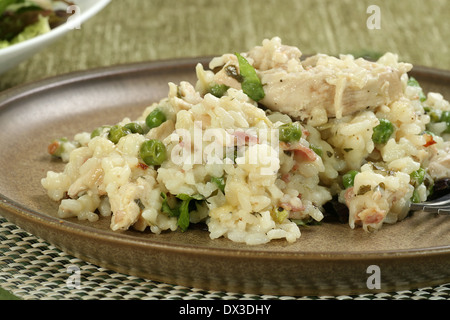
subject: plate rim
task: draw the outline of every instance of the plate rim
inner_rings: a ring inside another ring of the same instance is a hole
[[[305,259],[309,261],[318,260],[330,260],[337,261],[347,260],[394,259],[409,258],[419,256],[450,256],[450,244],[441,246],[403,249],[360,251],[347,252],[341,251],[315,251],[301,252],[266,250],[261,251],[244,248],[219,248],[177,244],[171,244],[134,237],[121,233],[113,233],[93,227],[95,223],[90,226],[82,225],[33,210],[11,199],[0,193],[0,214],[22,228],[24,221],[34,221],[57,230],[68,232],[86,237],[97,235],[111,243],[130,244],[150,249],[168,251],[173,253],[182,252],[203,256],[242,257],[261,260],[268,259],[301,260]],[[112,65],[71,72],[37,80],[10,88],[0,92],[0,111],[4,110],[13,102],[37,93],[63,86],[98,78],[111,77],[127,74],[175,69],[190,66],[194,66],[198,63],[207,64],[213,56],[200,56],[136,62]],[[450,81],[450,70],[446,70],[423,66],[414,66],[411,74],[424,74],[437,80],[443,77]]]

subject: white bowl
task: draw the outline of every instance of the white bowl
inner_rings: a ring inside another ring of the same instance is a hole
[[[2,49],[0,49],[0,74],[3,73],[29,58],[36,53],[72,30],[82,27],[82,23],[95,15],[105,7],[111,0],[75,0],[76,10],[72,10],[73,13],[70,19],[64,24],[54,29],[47,33]]]

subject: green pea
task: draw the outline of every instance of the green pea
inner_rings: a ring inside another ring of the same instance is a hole
[[[353,186],[354,185],[354,181],[355,177],[358,173],[358,171],[354,170],[350,170],[350,171],[343,175],[342,180],[344,188],[346,189]]]
[[[415,78],[411,77],[410,77],[407,82],[407,84],[408,86],[421,88],[420,84],[419,83]],[[419,98],[421,102],[423,102],[428,99],[427,98],[425,94],[424,95],[423,91],[422,89],[419,93]]]
[[[90,134],[91,139],[95,137],[100,136],[100,135],[103,130],[104,129],[100,127],[98,128],[97,128],[91,132],[91,136]]]
[[[223,84],[215,84],[209,88],[209,93],[210,93],[216,97],[219,98],[223,96],[227,91],[229,88],[229,87]]]
[[[285,142],[292,142],[299,141],[302,136],[302,129],[300,123],[296,122],[292,123],[290,123],[281,125],[279,128],[279,140]]]
[[[420,91],[419,94],[419,98],[421,102],[423,102],[427,100],[427,98],[425,94],[424,95],[423,91]]]
[[[159,126],[167,120],[165,114],[158,108],[154,110],[147,116],[145,121],[147,126],[151,129]]]
[[[421,168],[418,169],[418,170],[411,173],[410,176],[410,181],[412,185],[417,187],[418,186],[424,182],[426,172],[425,169]]]
[[[442,111],[441,115],[439,120],[442,122],[445,122],[450,123],[450,111]]]
[[[101,135],[105,129],[110,128],[110,126],[102,126],[97,128],[91,132],[91,137],[90,135],[91,139],[92,139],[96,137]]]
[[[373,142],[379,144],[383,144],[387,142],[395,130],[393,125],[389,120],[385,119],[380,119],[380,124],[376,126],[373,130],[373,133],[372,138]]]
[[[117,125],[113,126],[112,126],[110,130],[108,135],[108,139],[114,143],[117,144],[121,138],[129,134],[131,134],[131,131],[128,129],[124,127]]]
[[[167,159],[166,149],[164,145],[161,141],[154,139],[143,142],[140,148],[140,156],[144,162],[148,165],[160,165]]]
[[[431,114],[430,117],[432,121],[432,123],[434,119],[435,120],[434,122],[445,122],[446,124],[446,128],[443,133],[450,133],[450,111],[442,111],[440,116],[438,120],[431,118]]]
[[[144,132],[143,128],[137,123],[133,122],[124,125],[124,129],[125,128],[131,131],[131,133],[134,133],[143,134]]]
[[[434,111],[430,110],[428,114],[429,114],[430,118],[430,122],[437,123],[435,122],[440,122],[441,120],[440,121],[442,114],[440,117],[436,111]]]

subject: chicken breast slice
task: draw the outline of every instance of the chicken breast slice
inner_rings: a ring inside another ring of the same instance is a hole
[[[111,229],[115,231],[120,230],[126,230],[137,221],[140,215],[140,210],[139,206],[135,200],[140,198],[144,189],[145,188],[141,185],[131,182],[116,188],[113,185],[109,190],[111,210],[113,212],[110,225]]]
[[[366,109],[373,109],[382,105],[386,105],[399,99],[403,95],[402,75],[411,69],[404,64],[399,68],[395,68],[378,63],[365,60],[361,58],[355,60],[352,56],[343,56],[339,58],[323,55],[318,55],[306,59],[303,64],[304,70],[296,72],[291,72],[278,68],[260,72],[261,80],[264,85],[265,97],[260,103],[273,110],[283,112],[298,120],[310,119],[313,114],[313,110],[318,108],[326,111],[327,116],[339,118]]]
[[[258,46],[243,54],[256,70],[264,87],[265,97],[259,103],[274,111],[279,111],[288,115],[297,120],[307,120],[320,111],[330,117],[340,118],[364,109],[374,109],[379,106],[391,103],[401,97],[403,92],[402,76],[413,68],[411,64],[397,62],[397,56],[390,53],[375,63],[361,58],[355,59],[350,55],[342,55],[338,57],[329,56],[324,54],[318,54],[301,61],[302,53],[297,47],[282,45],[279,37],[264,41],[262,46]],[[216,71],[213,82],[240,89],[240,82],[229,72],[234,68],[239,69],[237,58],[233,55],[228,54],[212,60],[209,67]]]
[[[436,180],[450,177],[450,141],[445,141],[442,149],[435,149],[434,153],[431,157],[430,161],[427,167],[430,174],[433,179]]]

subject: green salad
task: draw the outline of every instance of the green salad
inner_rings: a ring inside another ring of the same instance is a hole
[[[72,1],[58,0],[0,0],[0,49],[1,49],[46,33],[59,26],[65,23],[71,14],[66,11],[67,6],[73,5]]]

